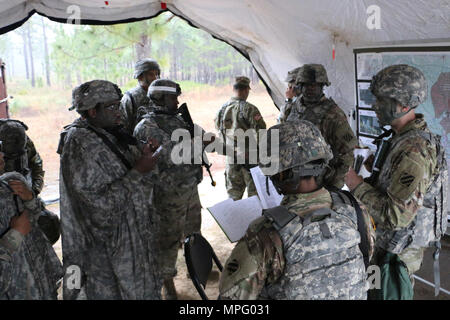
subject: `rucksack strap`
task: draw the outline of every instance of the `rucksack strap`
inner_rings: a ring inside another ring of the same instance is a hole
[[[347,205],[351,205],[355,210],[357,218],[357,225],[361,240],[359,244],[359,247],[362,253],[366,270],[370,264],[370,253],[370,236],[368,233],[368,227],[364,218],[361,207],[355,197],[348,191],[330,187],[329,190],[333,200],[333,204],[338,203],[344,203]]]
[[[98,137],[102,139],[102,140],[114,154],[118,157],[128,170],[130,170],[133,168],[131,164],[112,142],[109,140],[107,136],[89,126],[85,127],[98,136]]]
[[[364,263],[367,270],[370,263],[369,259],[370,243],[368,231],[368,227],[364,218],[361,207],[356,199],[350,192],[345,190],[340,191],[345,194],[351,202],[353,207],[356,211],[357,219],[358,232],[360,233],[361,241],[359,247],[363,255]]]
[[[277,231],[285,227],[288,223],[294,219],[297,215],[289,211],[283,206],[279,206],[272,208],[263,210],[263,214],[266,218],[272,222],[272,224]]]

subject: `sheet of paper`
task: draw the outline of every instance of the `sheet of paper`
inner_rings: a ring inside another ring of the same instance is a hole
[[[280,205],[283,196],[278,193],[273,185],[271,179],[268,180],[269,186],[269,194],[267,193],[266,184],[266,178],[259,167],[255,167],[250,170],[251,174],[256,187],[259,198],[260,199],[262,208],[265,209],[272,208]]]
[[[240,240],[244,236],[249,225],[252,221],[260,217],[262,213],[262,208],[259,200],[257,196],[235,201],[228,199],[217,204],[211,207],[207,208],[231,242],[235,242]]]

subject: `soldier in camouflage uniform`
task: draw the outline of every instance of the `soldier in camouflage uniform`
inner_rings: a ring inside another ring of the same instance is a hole
[[[172,141],[173,132],[180,129],[189,130],[188,125],[177,112],[178,103],[178,97],[181,93],[181,89],[178,84],[170,80],[158,79],[151,84],[148,91],[148,95],[155,105],[154,111],[146,115],[137,125],[133,135],[139,140],[146,140],[150,137],[156,139],[162,148],[157,166],[161,174],[165,174],[164,178],[160,177],[159,182],[154,188],[153,205],[160,219],[160,225],[158,229],[157,240],[161,249],[161,255],[158,260],[161,266],[164,280],[163,286],[165,299],[176,299],[177,295],[173,280],[177,272],[176,265],[178,251],[184,237],[195,232],[200,232],[201,224],[201,205],[198,192],[198,185],[203,179],[201,161],[194,162],[195,152],[192,152],[192,158],[190,163],[174,164],[171,154],[175,147],[179,146],[179,141]]]
[[[279,154],[272,156],[270,165],[259,165],[264,174],[270,178],[279,192],[284,195],[280,206],[263,211],[263,216],[252,222],[243,238],[239,241],[226,262],[220,282],[220,298],[227,299],[366,299],[368,286],[366,281],[365,266],[359,245],[361,238],[358,228],[358,215],[352,205],[349,197],[341,191],[331,192],[322,187],[320,176],[324,175],[326,166],[332,156],[332,152],[317,128],[308,121],[300,120],[279,124],[269,129],[268,136],[275,130],[279,130]],[[368,215],[363,213],[363,219],[366,227],[365,232],[369,232]],[[276,170],[272,169],[273,164],[277,164]]]
[[[134,129],[136,125],[142,118],[145,114],[153,110],[153,103],[147,96],[147,92],[148,88],[152,82],[160,77],[160,67],[156,60],[147,58],[138,61],[135,65],[134,78],[138,80],[138,85],[124,94],[121,103],[121,109],[123,116],[124,125],[129,134],[133,134]]]
[[[300,98],[301,93],[296,84],[297,74],[301,67],[289,71],[287,77],[285,81],[288,83],[288,87],[286,91],[286,96],[285,105],[280,109],[280,113],[277,120],[278,123],[282,123],[286,121],[292,110],[293,106],[299,104]]]
[[[344,177],[353,162],[353,151],[357,144],[357,140],[350,126],[344,113],[331,98],[327,98],[323,92],[323,87],[330,85],[325,68],[319,64],[306,64],[298,70],[296,83],[300,86],[302,96],[299,101],[292,110],[287,121],[299,119],[310,121],[318,127],[327,142],[331,147],[333,154],[333,159],[330,163],[325,179],[325,185],[342,188],[344,183]]]
[[[447,168],[445,153],[438,136],[433,135],[429,130],[422,114],[416,114],[414,109],[426,100],[427,92],[427,83],[422,71],[407,65],[394,65],[381,70],[372,80],[370,89],[376,98],[374,109],[381,125],[390,125],[395,133],[388,141],[390,146],[387,150],[387,155],[376,180],[371,182],[366,182],[351,168],[346,177],[346,183],[356,197],[367,206],[377,228],[376,255],[378,258],[386,251],[396,254],[405,264],[411,276],[420,269],[425,247],[436,244],[446,227],[446,222]]]
[[[244,150],[240,149],[237,143],[235,134],[237,130],[241,129],[245,132],[246,130],[253,129],[257,135],[260,129],[265,129],[266,125],[257,107],[246,101],[248,97],[250,89],[250,79],[246,77],[238,76],[233,87],[235,95],[231,100],[224,104],[218,112],[214,121],[216,129],[220,134],[223,141],[229,148],[233,148],[235,153],[234,157],[227,156],[226,160],[225,179],[228,196],[234,200],[241,199],[246,189],[249,197],[257,195],[256,188],[250,173],[250,169],[258,164],[249,162],[249,153],[255,151],[257,155],[258,150],[249,150],[250,146],[246,145]],[[245,164],[237,163],[239,153],[244,154]],[[257,137],[253,140],[257,143]]]
[[[0,187],[0,300],[41,300],[57,299],[57,283],[63,276],[62,266],[54,250],[37,224],[37,219],[41,211],[40,203],[33,194],[30,185],[20,173],[14,172],[3,173],[5,164],[2,153],[0,153]]]
[[[136,148],[136,139],[117,128],[121,121],[119,106],[122,95],[117,85],[105,80],[93,80],[76,87],[72,93],[72,106],[82,117],[65,127],[61,135],[58,151],[61,157],[60,168],[60,195],[63,262],[66,272],[63,289],[63,299],[160,299],[160,290],[161,286],[156,258],[158,251],[155,239],[155,218],[151,209],[151,175],[157,160],[153,155],[150,144],[144,144],[142,151]],[[81,269],[81,287],[73,286],[73,275],[67,268],[74,265]]]
[[[0,141],[3,141],[3,151],[5,155],[5,171],[8,172],[14,171],[19,172],[27,178],[32,184],[32,190],[37,196],[41,192],[44,185],[44,177],[43,162],[32,141],[25,132],[29,128],[22,122],[17,120],[7,119],[0,119]]]

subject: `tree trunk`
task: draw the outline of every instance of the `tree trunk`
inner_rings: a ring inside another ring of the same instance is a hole
[[[136,56],[137,60],[140,60],[149,57],[151,52],[151,40],[146,33],[142,33],[140,36],[140,41],[137,43],[135,45]]]
[[[31,37],[30,25],[28,22],[27,27],[27,31],[28,47],[30,60],[31,78],[31,83],[32,87],[35,87],[35,74],[33,56],[33,51]]]
[[[27,41],[26,34],[25,30],[22,30],[21,35],[22,35],[23,43],[23,52],[25,63],[26,74],[26,78],[27,80],[30,79],[29,67],[28,62],[28,56]]]
[[[172,45],[172,55],[171,59],[172,61],[170,69],[170,79],[175,80],[177,80],[178,65],[177,64],[178,53],[177,48],[176,41],[174,41],[174,43]]]
[[[107,63],[106,58],[102,59],[104,60],[104,80],[107,80]]]
[[[49,58],[48,47],[46,31],[45,26],[45,22],[43,17],[41,15],[41,19],[43,34],[44,46],[45,64],[45,68],[46,76],[47,86],[51,86],[50,75],[50,67]]]

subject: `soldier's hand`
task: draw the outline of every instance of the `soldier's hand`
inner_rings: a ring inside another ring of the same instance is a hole
[[[147,173],[154,169],[155,165],[156,166],[159,155],[152,152],[152,148],[150,144],[151,143],[144,145],[142,155],[136,162],[134,169],[143,174]]]
[[[375,156],[372,154],[369,156],[368,157],[364,163],[364,165],[367,171],[370,172],[372,171],[373,164],[375,159]]]
[[[23,201],[27,201],[32,200],[34,196],[32,191],[24,182],[17,180],[10,180],[8,183],[11,188],[12,189],[14,194],[19,196]]]
[[[148,141],[149,144],[152,152],[155,152],[160,146],[160,145],[159,141],[153,138],[149,138]]]
[[[357,175],[357,174],[354,169],[350,167],[349,170],[345,176],[345,183],[352,192],[358,185],[364,181],[362,177],[362,176]]]
[[[31,224],[28,211],[24,210],[19,216],[15,216],[11,219],[10,223],[10,227],[21,233],[21,234],[25,236],[27,234],[31,231]]]
[[[287,99],[292,99],[295,95],[295,91],[293,85],[292,87],[288,87],[285,93]]]

